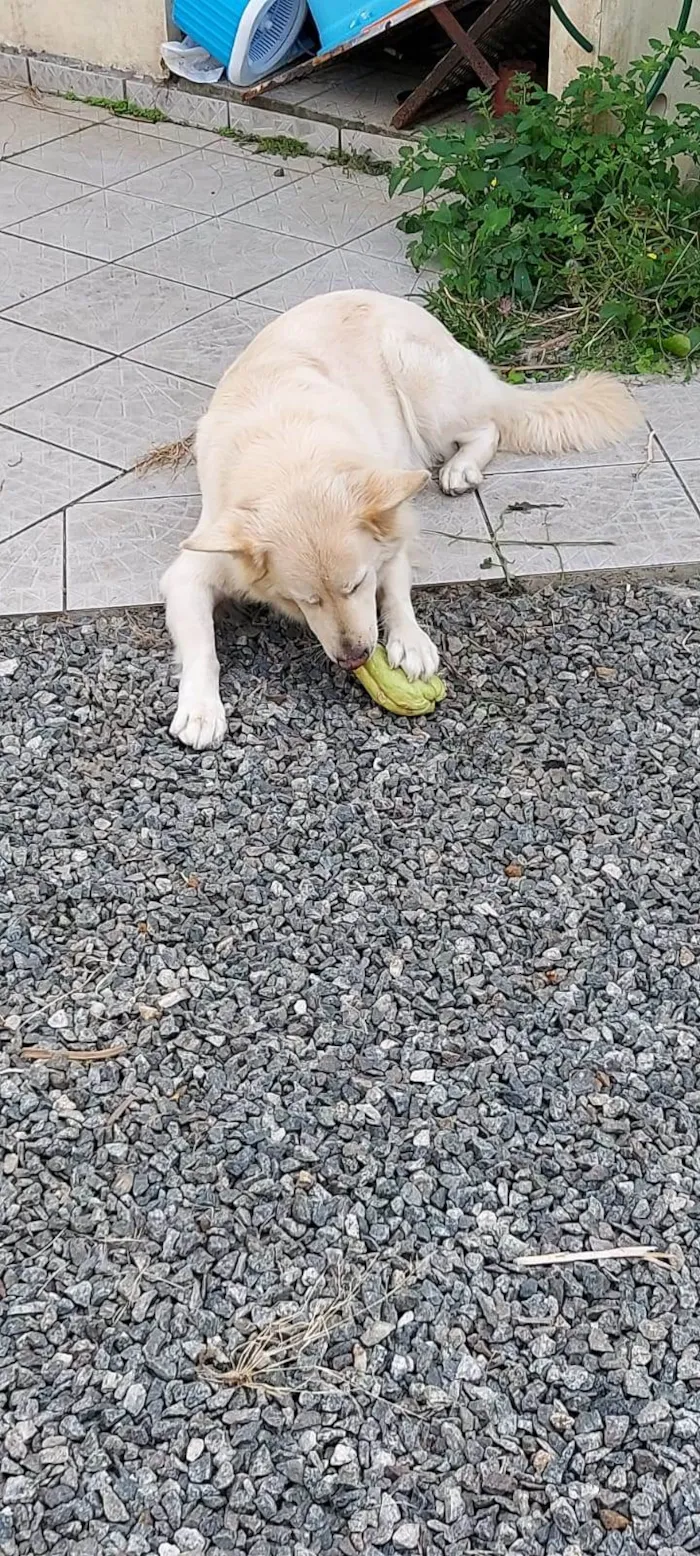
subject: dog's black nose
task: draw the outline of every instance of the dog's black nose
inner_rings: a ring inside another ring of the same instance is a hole
[[[354,647],[344,650],[337,660],[338,666],[347,671],[353,671],[359,668],[364,664],[370,656],[369,650],[355,645]]]

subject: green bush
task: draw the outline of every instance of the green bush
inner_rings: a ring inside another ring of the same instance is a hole
[[[675,58],[700,45],[698,34],[671,33],[670,45],[652,39],[649,54],[621,74],[609,58],[582,69],[558,99],[522,77],[515,83],[516,112],[495,120],[487,93],[470,94],[476,122],[425,133],[417,143],[403,149],[390,183],[392,191],[419,191],[431,198],[399,224],[414,238],[408,250],[415,266],[437,262],[439,277],[428,304],[461,340],[497,363],[607,365],[621,370],[644,371],[662,368],[672,356],[700,356],[700,104],[683,103],[671,121],[649,111],[645,94],[670,46]],[[686,78],[700,84],[700,70],[686,65]]]

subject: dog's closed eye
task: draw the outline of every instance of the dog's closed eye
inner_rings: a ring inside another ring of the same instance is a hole
[[[367,576],[366,570],[362,575],[351,584],[342,590],[342,592],[347,598],[357,592],[365,581]]]

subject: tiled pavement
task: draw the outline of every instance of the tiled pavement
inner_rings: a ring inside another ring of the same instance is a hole
[[[208,130],[111,118],[105,111],[0,86],[0,613],[16,613],[146,603],[157,598],[158,573],[198,516],[195,472],[138,479],[129,470],[150,447],[189,432],[222,371],[258,329],[279,311],[321,290],[365,286],[419,297],[422,284],[404,258],[403,240],[394,225],[403,203],[388,201],[382,179],[341,171],[318,156],[290,161],[254,154]],[[553,461],[499,456],[478,497],[449,500],[434,490],[424,497],[420,574],[425,583],[676,565],[700,565],[700,386],[656,382],[635,389],[656,436],[639,435],[620,451]]]

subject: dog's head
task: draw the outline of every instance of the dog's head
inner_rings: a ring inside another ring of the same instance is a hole
[[[412,534],[412,521],[406,503],[430,479],[426,471],[385,471],[349,469],[326,479],[292,483],[283,496],[276,481],[274,494],[229,508],[213,521],[203,518],[184,548],[234,555],[244,593],[292,616],[304,618],[331,660],[345,669],[355,669],[370,657],[377,643],[377,578],[382,566]]]

